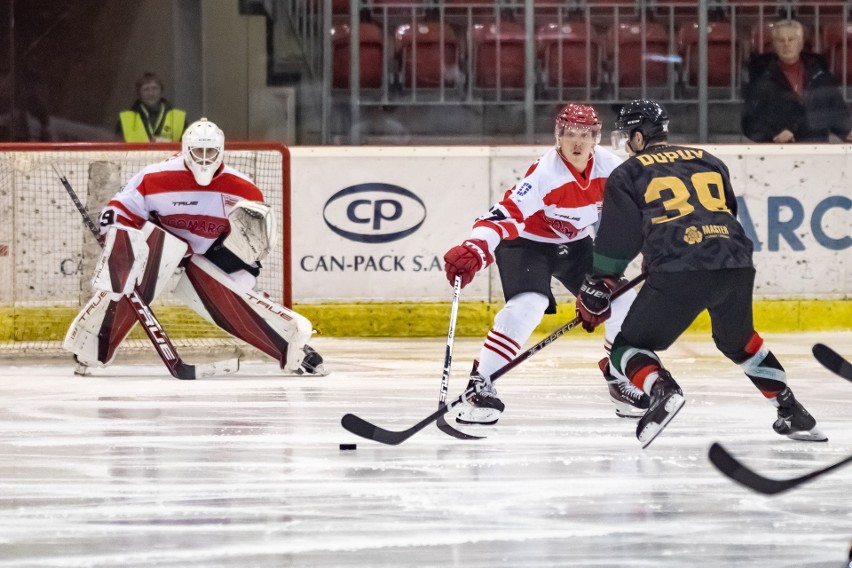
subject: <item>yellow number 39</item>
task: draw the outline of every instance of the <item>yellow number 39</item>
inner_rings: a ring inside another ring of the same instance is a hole
[[[672,176],[653,178],[646,189],[645,196],[646,204],[664,198],[662,204],[667,212],[675,212],[675,216],[667,215],[652,218],[652,223],[659,224],[671,221],[690,214],[696,209],[689,203],[690,191],[682,179]],[[730,211],[726,205],[724,197],[724,188],[722,176],[717,172],[699,172],[692,175],[690,180],[700,204],[709,211]],[[664,197],[663,192],[671,192],[671,197]]]

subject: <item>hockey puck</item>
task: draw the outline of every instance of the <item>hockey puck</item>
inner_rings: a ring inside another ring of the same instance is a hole
[[[356,444],[339,444],[339,449],[342,450],[356,450],[357,448]]]

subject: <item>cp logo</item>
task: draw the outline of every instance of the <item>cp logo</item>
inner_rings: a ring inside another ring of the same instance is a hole
[[[368,183],[348,187],[336,193],[326,202],[323,212],[324,219],[328,227],[335,233],[350,240],[367,243],[384,243],[401,239],[415,232],[423,223],[426,217],[426,209],[422,200],[411,191],[395,185],[379,183]]]

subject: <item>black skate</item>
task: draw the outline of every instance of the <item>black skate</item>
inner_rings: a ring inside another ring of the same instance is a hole
[[[488,425],[496,424],[505,408],[504,404],[496,395],[496,391],[489,378],[484,377],[477,372],[477,362],[475,362],[473,371],[466,389],[474,391],[469,396],[465,397],[463,403],[458,406],[458,411],[456,415],[456,422],[461,424]]]
[[[795,440],[806,441],[827,441],[827,437],[816,427],[816,421],[801,404],[797,401],[789,387],[786,387],[775,396],[778,403],[778,419],[772,424],[775,432]]]
[[[305,352],[305,356],[302,361],[300,367],[296,372],[297,375],[305,375],[324,376],[328,374],[328,373],[323,364],[323,358],[318,352],[308,345],[305,345],[303,349]]]
[[[604,358],[599,361],[599,366],[607,383],[610,398],[615,406],[615,412],[617,416],[628,418],[640,418],[646,412],[650,405],[650,397],[628,380],[619,378],[610,373],[609,358]]]
[[[636,435],[643,448],[647,447],[662,431],[686,403],[681,390],[668,371],[661,368],[658,372],[659,376],[651,388],[650,408],[639,420],[636,431]]]

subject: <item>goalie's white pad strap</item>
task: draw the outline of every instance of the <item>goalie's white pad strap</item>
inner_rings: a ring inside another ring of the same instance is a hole
[[[264,203],[245,200],[237,203],[228,216],[230,231],[223,241],[223,246],[232,252],[245,263],[251,265],[256,261],[260,261],[270,253],[275,244],[274,219],[272,209]]]
[[[111,225],[107,230],[104,240],[104,247],[97,263],[91,286],[96,291],[110,292],[116,300],[121,296],[129,294],[141,281],[148,258],[149,248],[145,241],[146,235],[140,230],[120,225]]]
[[[105,366],[114,359],[118,346],[129,333],[136,321],[135,310],[126,296],[113,300],[110,292],[98,291],[92,299],[84,305],[70,326],[63,343],[65,349],[75,354],[81,363],[91,366]],[[182,240],[170,234],[153,224],[147,223],[142,229],[149,252],[147,265],[138,288],[140,296],[149,304],[166,289],[167,284],[187,251],[187,244]]]
[[[278,360],[282,368],[296,373],[305,354],[303,348],[312,335],[312,323],[303,316],[242,285],[201,255],[193,255],[175,289],[176,296],[203,317],[233,335]]]

